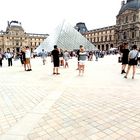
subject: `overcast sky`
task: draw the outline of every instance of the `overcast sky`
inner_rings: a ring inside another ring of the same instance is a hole
[[[86,26],[87,26],[88,30],[114,25],[115,25],[116,21],[116,17],[121,7],[121,1],[123,0],[1,0],[0,5],[1,5],[0,10],[0,30],[5,30],[7,26],[7,21],[16,20],[22,23],[22,27],[24,28],[25,32],[32,33],[49,33],[51,29],[55,27],[65,19],[67,21],[73,26],[78,22],[85,22]]]

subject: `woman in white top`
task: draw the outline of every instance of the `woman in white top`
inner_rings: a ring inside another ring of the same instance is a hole
[[[135,75],[137,63],[138,52],[137,49],[137,45],[133,45],[132,48],[133,49],[129,52],[128,59],[128,66],[126,74],[124,77],[125,78],[127,78],[127,76],[132,65],[133,67],[133,73],[132,78],[133,80]]]

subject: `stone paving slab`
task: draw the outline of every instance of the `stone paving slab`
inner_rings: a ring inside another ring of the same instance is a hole
[[[2,110],[0,114],[1,119],[0,128],[1,134],[0,139],[5,140],[15,140],[81,140],[140,140],[140,90],[139,85],[140,73],[140,69],[137,69],[136,77],[133,81],[130,74],[127,80],[120,73],[121,65],[117,61],[117,56],[105,56],[105,58],[99,60],[99,62],[93,61],[87,62],[84,76],[78,76],[78,71],[75,70],[77,63],[76,59],[70,60],[70,68],[68,69],[60,68],[61,75],[57,76],[52,75],[52,65],[48,57],[48,65],[43,66],[40,59],[32,59],[33,71],[28,73],[23,71],[22,68],[18,62],[15,63],[15,66],[10,69],[5,66],[0,72],[2,75],[0,89],[0,109]],[[22,130],[27,128],[19,124],[26,118],[24,119],[44,101],[46,105],[41,105],[42,109],[38,109],[34,112],[42,116],[34,124],[29,131],[22,135]],[[55,90],[56,94],[61,92],[60,96],[53,102],[47,111],[47,103],[49,104],[49,95],[52,95]],[[19,133],[17,129],[17,134],[13,133],[9,136],[11,130],[15,130],[16,126],[20,126]],[[9,122],[14,120],[14,122],[10,124]]]

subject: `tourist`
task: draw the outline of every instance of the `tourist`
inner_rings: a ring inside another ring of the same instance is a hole
[[[70,55],[68,51],[66,49],[64,53],[65,54],[63,54],[65,62],[64,67],[66,67],[64,68],[69,67],[68,62],[69,58],[70,60]]]
[[[88,56],[88,61],[92,61],[93,59],[93,52],[91,51],[89,51]]]
[[[140,49],[138,50],[139,52],[138,57],[137,61],[138,59],[138,63],[137,66],[140,66]]]
[[[31,53],[29,49],[29,46],[26,46],[25,56],[26,60],[26,65],[28,69],[25,71],[32,71],[31,66],[31,62],[30,61],[31,57]]]
[[[133,45],[132,48],[132,49],[129,53],[128,58],[129,62],[128,60],[128,68],[125,76],[123,77],[126,78],[127,78],[129,71],[132,65],[133,67],[133,71],[132,78],[133,80],[135,75],[137,63],[138,52],[139,53],[137,50],[137,45]]]
[[[2,53],[0,49],[0,67],[2,67],[3,54]]]
[[[100,50],[95,50],[95,59],[96,57],[95,61],[99,61],[98,60],[100,54]]]
[[[58,72],[59,66],[59,51],[56,44],[55,46],[54,44],[54,50],[52,50],[51,55],[51,63],[52,61],[54,66],[53,69],[53,74],[59,75],[61,73]]]
[[[126,73],[125,70],[126,66],[128,63],[128,53],[129,55],[128,43],[124,43],[123,46],[122,51],[121,49],[122,62],[121,74]]]
[[[6,57],[8,60],[8,66],[12,66],[12,63],[13,53],[10,52],[10,50],[7,50]]]
[[[84,74],[85,66],[85,62],[87,58],[87,54],[83,46],[81,44],[79,54],[79,75],[83,74],[82,75]]]
[[[79,55],[80,49],[84,46],[80,45],[80,47],[77,51],[76,53],[78,62],[77,65],[77,69],[75,70],[79,70]]]
[[[46,62],[47,53],[43,50],[45,49],[42,49],[41,56],[43,63],[44,66]]]
[[[25,53],[26,51],[24,47],[22,47],[20,54],[21,63],[24,67],[25,72],[26,70],[26,62]]]
[[[59,54],[60,66],[64,66],[64,54],[62,49],[60,47]]]

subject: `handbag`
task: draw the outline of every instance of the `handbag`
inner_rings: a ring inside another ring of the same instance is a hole
[[[118,63],[121,63],[122,61],[122,57],[120,57],[122,56],[118,57]]]

